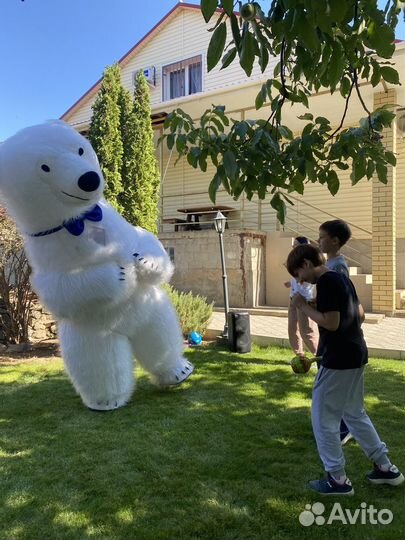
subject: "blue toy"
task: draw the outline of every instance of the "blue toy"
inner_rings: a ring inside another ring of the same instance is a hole
[[[188,334],[188,341],[189,345],[193,346],[200,345],[202,342],[202,337],[198,332],[194,331]]]

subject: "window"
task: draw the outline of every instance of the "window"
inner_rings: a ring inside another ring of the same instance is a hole
[[[193,94],[202,91],[202,57],[199,55],[192,58],[171,64],[163,67],[163,99],[164,101]]]

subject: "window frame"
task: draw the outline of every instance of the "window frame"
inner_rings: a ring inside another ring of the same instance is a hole
[[[162,102],[168,102],[173,100],[186,98],[193,95],[198,94],[203,92],[204,83],[203,54],[196,54],[196,55],[177,61],[166,64],[162,66]],[[184,94],[176,97],[170,97],[170,77],[167,76],[173,72],[182,70],[184,68]],[[198,63],[198,59],[200,64],[201,74],[201,89],[198,91],[193,93],[189,93],[190,83],[189,66]],[[166,70],[172,66],[173,70],[169,70],[165,73]]]

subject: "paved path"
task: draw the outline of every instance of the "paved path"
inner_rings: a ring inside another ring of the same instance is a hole
[[[386,317],[378,323],[363,323],[363,329],[370,356],[390,358],[405,359],[405,318],[396,318]],[[261,345],[267,345],[274,344],[289,348],[287,325],[287,317],[283,316],[275,316],[254,314],[250,314],[250,325],[252,341]],[[207,337],[212,338],[218,336],[222,332],[224,325],[224,312],[214,312],[208,328]]]

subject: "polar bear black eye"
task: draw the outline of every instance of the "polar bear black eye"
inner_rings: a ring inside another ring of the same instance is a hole
[[[46,172],[50,172],[50,169],[48,165],[44,164],[41,167],[42,170]]]
[[[84,149],[83,148],[79,148],[78,153],[80,156],[84,154]]]

